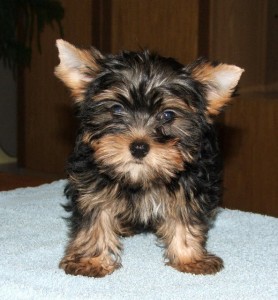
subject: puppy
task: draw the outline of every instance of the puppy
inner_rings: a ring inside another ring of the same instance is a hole
[[[65,190],[69,202],[65,209],[70,212],[70,239],[60,266],[67,274],[101,277],[111,273],[121,266],[122,237],[131,235],[145,229],[151,230],[165,247],[165,259],[167,264],[180,271],[196,274],[214,274],[223,268],[222,259],[208,252],[205,247],[211,219],[218,205],[221,193],[221,165],[219,161],[219,150],[213,124],[213,120],[229,102],[243,71],[237,66],[211,62],[201,59],[185,66],[173,59],[163,57],[149,51],[135,52],[123,52],[117,55],[104,55],[95,49],[81,50],[63,40],[58,40],[57,45],[59,52],[60,63],[56,68],[55,73],[71,91],[77,108],[80,126],[74,150],[68,162],[68,184]]]

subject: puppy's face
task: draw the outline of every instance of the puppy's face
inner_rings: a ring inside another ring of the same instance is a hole
[[[237,67],[223,64],[213,65],[205,60],[200,60],[188,66],[183,66],[174,60],[146,52],[134,53],[128,52],[115,56],[103,56],[96,50],[79,50],[65,41],[59,40],[57,44],[61,63],[56,69],[56,74],[71,90],[80,110],[81,126],[83,130],[83,142],[90,145],[93,150],[93,158],[98,165],[99,171],[128,184],[148,186],[150,182],[159,181],[168,182],[186,168],[187,163],[191,162],[198,156],[204,134],[208,129],[213,116],[218,114],[228,101],[238,81],[243,70]]]

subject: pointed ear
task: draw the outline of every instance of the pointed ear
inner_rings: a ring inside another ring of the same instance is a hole
[[[201,60],[194,65],[191,70],[193,78],[199,81],[205,85],[205,89],[207,102],[207,111],[209,116],[215,116],[219,114],[222,110],[229,102],[233,93],[244,70],[234,65],[222,64],[213,64],[207,61]]]
[[[67,87],[69,87],[76,102],[82,101],[88,84],[95,78],[97,74],[100,70],[100,67],[98,63],[98,59],[102,58],[101,53],[95,49],[87,50],[82,50],[77,48],[71,44],[59,38],[56,42],[59,53],[60,63],[55,69],[55,75],[63,81]]]

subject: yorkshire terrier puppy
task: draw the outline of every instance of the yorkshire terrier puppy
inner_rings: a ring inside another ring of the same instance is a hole
[[[152,230],[164,246],[166,263],[179,271],[197,274],[213,274],[222,269],[223,263],[220,258],[208,252],[205,247],[210,222],[219,202],[221,191],[221,165],[219,161],[219,150],[212,121],[229,101],[237,85],[243,70],[237,66],[211,62],[201,59],[185,66],[171,58],[166,58],[147,51],[137,52],[123,52],[117,55],[104,55],[95,49],[81,50],[63,40],[58,40],[57,45],[59,52],[60,63],[56,68],[55,73],[71,91],[77,108],[80,125],[75,147],[68,163],[68,184],[64,192],[69,200],[66,210],[71,212],[70,223],[70,239],[60,266],[67,274],[101,277],[111,273],[122,265],[120,256],[122,248],[121,237],[132,235],[142,229]]]

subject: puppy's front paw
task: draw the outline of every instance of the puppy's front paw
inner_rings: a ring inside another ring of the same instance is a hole
[[[204,256],[197,260],[187,261],[181,260],[180,259],[178,263],[168,263],[168,266],[169,265],[181,272],[185,272],[194,274],[198,275],[199,274],[207,275],[210,274],[214,274],[218,272],[224,267],[222,259],[212,254],[205,254]]]
[[[65,273],[73,275],[79,275],[91,277],[103,277],[110,274],[115,270],[121,266],[119,263],[113,262],[110,258],[106,258],[102,256],[94,257],[82,257],[77,259],[72,257],[65,256],[58,266],[63,269],[64,269]]]

